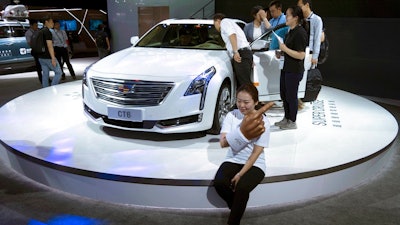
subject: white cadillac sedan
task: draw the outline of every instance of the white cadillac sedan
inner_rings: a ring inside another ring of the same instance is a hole
[[[88,67],[84,74],[82,85],[84,108],[87,116],[94,122],[104,126],[127,130],[166,133],[180,133],[204,131],[213,134],[218,134],[223,120],[234,103],[236,84],[232,68],[231,59],[219,34],[213,26],[213,20],[206,20],[188,19],[184,20],[171,19],[160,22],[140,38],[136,37],[131,38],[132,46],[108,56]],[[280,99],[279,90],[280,62],[275,56],[275,50],[270,47],[276,38],[269,32],[252,43],[255,64],[253,80],[259,91],[260,101],[271,101]],[[306,72],[299,89],[299,98],[304,97]]]

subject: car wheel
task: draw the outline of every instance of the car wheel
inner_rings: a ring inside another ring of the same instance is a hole
[[[232,106],[231,105],[232,98],[230,85],[226,83],[223,83],[219,91],[215,109],[214,113],[213,122],[212,128],[207,132],[210,134],[219,134],[221,129],[222,124],[227,114],[230,110]]]

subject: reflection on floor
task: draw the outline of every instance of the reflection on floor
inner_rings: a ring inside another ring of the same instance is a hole
[[[13,168],[22,174],[47,185],[64,191],[107,201],[148,206],[179,208],[206,208],[225,207],[224,203],[218,198],[211,184],[215,173],[225,156],[226,150],[219,147],[218,136],[197,134],[165,135],[150,133],[124,131],[101,127],[91,122],[84,116],[81,95],[81,81],[75,81],[35,91],[12,100],[0,108],[0,156],[6,159]],[[248,207],[287,203],[335,193],[356,185],[379,172],[392,153],[385,149],[396,136],[398,128],[395,118],[383,108],[367,99],[336,89],[324,86],[317,101],[305,105],[298,115],[298,129],[283,131],[272,125],[270,147],[266,149],[267,163],[267,174],[262,183],[252,192]],[[283,114],[282,108],[277,107],[267,112],[271,124],[281,119]]]

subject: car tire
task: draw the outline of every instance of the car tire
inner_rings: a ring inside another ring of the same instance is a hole
[[[232,97],[231,88],[229,84],[225,82],[226,83],[223,83],[219,91],[218,96],[216,103],[213,119],[213,123],[212,127],[207,133],[216,135],[220,133],[221,128],[223,121],[225,118],[227,114],[231,109],[232,105],[231,103],[232,101]]]

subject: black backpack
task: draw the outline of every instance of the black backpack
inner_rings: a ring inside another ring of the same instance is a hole
[[[327,35],[324,28],[323,32],[324,36],[324,39],[322,43],[321,41],[320,51],[318,59],[318,64],[322,64],[326,61],[328,57],[329,47],[329,41]]]
[[[37,30],[35,31],[34,31],[30,41],[31,49],[32,54],[36,54],[36,55],[44,53],[46,50],[45,42],[44,37],[43,31],[41,30]]]

